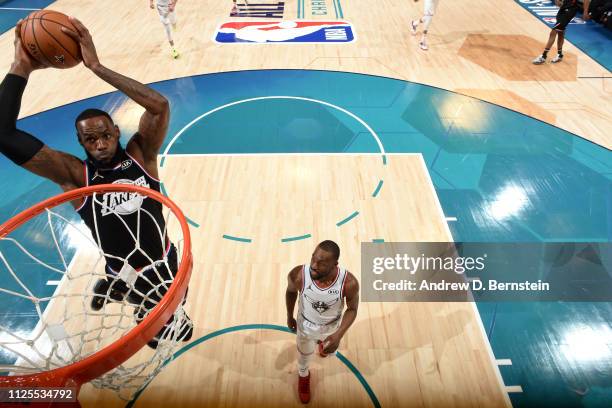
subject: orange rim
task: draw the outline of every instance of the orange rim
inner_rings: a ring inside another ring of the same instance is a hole
[[[13,217],[0,226],[0,240],[27,221],[48,209],[79,198],[99,193],[114,191],[135,192],[164,203],[178,219],[183,235],[184,247],[177,273],[167,293],[143,321],[115,342],[79,361],[67,366],[39,373],[15,376],[0,376],[0,387],[29,387],[41,386],[56,387],[67,386],[79,388],[82,384],[100,376],[126,361],[158,333],[183,300],[193,266],[190,233],[186,218],[180,209],[173,201],[156,191],[138,186],[122,184],[102,184],[72,190],[45,200]]]

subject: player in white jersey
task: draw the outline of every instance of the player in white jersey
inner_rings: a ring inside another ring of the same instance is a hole
[[[292,331],[297,332],[298,368],[298,393],[302,404],[310,401],[310,380],[309,363],[317,345],[319,354],[323,357],[336,352],[342,338],[356,318],[359,301],[359,284],[352,274],[338,265],[340,250],[335,242],[327,240],[320,243],[315,249],[309,265],[300,265],[292,269],[288,276],[288,284],[286,292],[287,324]],[[295,303],[299,295],[297,321],[293,315]],[[344,310],[346,299],[346,310]]]
[[[175,59],[179,58],[179,54],[174,45],[174,41],[172,35],[172,31],[176,29],[177,20],[175,8],[178,0],[149,0],[150,9],[157,9],[161,21],[164,27],[171,49],[171,56]]]
[[[424,0],[424,11],[423,16],[419,19],[411,21],[411,33],[416,36],[417,32],[418,24],[423,23],[424,27],[419,45],[422,50],[428,50],[427,39],[427,33],[436,9],[439,2],[439,0]],[[419,0],[415,0],[416,3]]]

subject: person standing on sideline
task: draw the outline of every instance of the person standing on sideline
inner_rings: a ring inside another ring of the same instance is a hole
[[[419,45],[422,50],[428,50],[427,38],[428,30],[437,7],[440,0],[424,0],[424,12],[422,17],[416,20],[411,20],[411,31],[412,35],[416,35],[419,23],[423,23],[424,27],[421,38],[419,42]],[[415,0],[416,3],[418,0]]]
[[[548,41],[545,46],[543,53],[532,61],[533,64],[538,65],[544,64],[547,58],[549,51],[557,38],[557,55],[550,61],[553,63],[557,63],[563,61],[563,55],[562,48],[564,43],[565,33],[565,29],[577,13],[579,8],[577,0],[555,0],[556,5],[560,7],[556,17],[556,22],[550,32]],[[590,18],[588,11],[590,0],[583,0],[583,20],[589,20]]]
[[[177,22],[176,12],[175,10],[178,0],[150,0],[149,5],[151,9],[156,8],[160,17],[160,20],[164,27],[171,50],[171,54],[174,59],[177,59],[180,55],[175,47],[172,34],[173,30],[176,30]]]

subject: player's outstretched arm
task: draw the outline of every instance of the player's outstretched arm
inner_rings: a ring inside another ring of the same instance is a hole
[[[78,19],[70,18],[77,31],[76,33],[64,28],[62,30],[80,43],[81,51],[84,65],[99,77],[125,94],[137,103],[146,109],[140,120],[138,132],[128,145],[128,151],[142,157],[144,166],[153,176],[157,177],[157,156],[166,134],[169,120],[169,102],[164,96],[151,88],[135,80],[120,74],[106,67],[100,63],[92,38],[87,28]],[[136,152],[132,151],[135,147]]]
[[[0,85],[0,134],[0,152],[15,163],[38,175],[49,179],[60,185],[65,192],[84,185],[83,165],[79,159],[71,155],[51,149],[35,137],[16,128],[16,124],[20,109],[23,94],[30,74],[35,70],[44,67],[26,53],[22,45],[20,36],[21,21],[16,25],[14,42],[15,50],[14,60],[8,73]]]

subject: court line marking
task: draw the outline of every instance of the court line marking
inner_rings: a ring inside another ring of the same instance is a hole
[[[161,192],[164,196],[168,197],[168,195],[163,182],[158,183],[160,184],[160,188]]]
[[[340,227],[359,215],[359,211],[354,211],[352,214],[342,220],[337,223],[336,222],[336,226]]]
[[[224,157],[241,156],[245,157],[266,156],[379,156],[381,153],[370,152],[362,153],[350,152],[346,153],[342,152],[323,153],[311,152],[306,153],[292,152],[287,153],[193,153],[183,153],[177,154],[171,153],[163,155],[160,162],[160,167],[163,167],[166,157],[205,157],[209,156],[214,157]],[[282,238],[280,242],[289,242],[301,239],[311,238],[310,233],[303,236]],[[411,152],[399,152],[397,153],[390,153],[387,155],[398,156],[421,156],[423,154]],[[380,180],[378,185],[372,196],[376,198],[385,180]],[[160,190],[166,197],[168,194],[164,182],[160,182]],[[187,222],[197,228],[201,226],[186,216]],[[386,166],[386,155],[383,155],[383,162]],[[243,243],[248,241],[239,241]]]
[[[497,359],[496,362],[497,365],[500,366],[511,366],[512,364],[512,363],[511,359]]]
[[[225,234],[221,237],[228,240],[229,240],[246,243],[251,243],[253,239],[247,238],[232,236]]]
[[[189,218],[190,217],[185,216],[187,223],[195,227],[195,228],[199,228],[200,226],[200,224],[196,222]]]
[[[61,280],[48,280],[46,283],[46,285],[51,286],[56,286],[61,284]]]
[[[304,235],[292,237],[283,238],[282,237],[281,242],[289,242],[306,239],[311,238],[311,234],[304,234]]]
[[[378,184],[375,190],[372,194],[372,197],[376,197],[379,193],[383,185],[384,181],[381,179]]]
[[[4,7],[0,7],[0,10],[17,11],[36,11],[41,10],[43,9],[37,8],[20,8]]]
[[[343,11],[341,5],[340,0],[336,0],[338,7],[339,14],[339,18],[342,19],[344,18]]]
[[[512,407],[512,405],[504,382],[500,370],[496,363],[496,359],[494,354],[482,320],[482,318],[479,312],[475,301],[470,301],[477,324],[481,332],[490,360],[492,366],[507,407]],[[445,219],[445,216],[432,180],[423,155],[421,153],[421,163],[424,169],[425,174],[429,181],[428,185],[431,192],[435,198],[436,204],[440,219]],[[447,222],[444,222],[446,233],[451,242],[455,242]]]
[[[507,393],[522,393],[523,391],[522,387],[519,385],[516,385],[512,386],[505,386],[505,389]]]
[[[262,329],[274,330],[288,333],[295,334],[286,327],[272,324],[248,324],[229,327],[210,333],[186,345],[176,352],[173,357],[165,361],[162,368],[171,362],[176,360],[192,348],[204,342],[224,334],[245,330]],[[369,396],[374,407],[379,408],[381,407],[380,403],[373,390],[367,381],[356,367],[343,355],[339,351],[335,354],[341,362],[346,365],[348,369],[352,372],[361,384]],[[145,389],[151,384],[155,377],[153,377],[150,381],[145,384],[142,389],[138,391],[131,401],[130,400],[125,408],[131,408]]]
[[[250,157],[261,156],[265,157],[272,156],[380,156],[380,152],[263,152],[261,153],[169,153],[162,157],[162,154],[159,155],[162,159],[166,157],[170,158],[177,157],[204,157],[211,156],[215,157],[217,156],[222,157],[241,156]],[[421,153],[407,152],[392,152],[390,153],[386,153],[386,156],[418,156],[422,155]]]
[[[453,222],[457,221],[457,218],[455,217],[445,217],[445,220],[449,222]]]
[[[164,157],[168,155],[171,148],[178,138],[197,122],[206,117],[216,112],[229,107],[245,103],[264,100],[281,99],[300,100],[319,104],[333,108],[348,115],[354,119],[367,129],[369,133],[373,136],[380,150],[380,154],[385,155],[384,147],[379,137],[373,129],[362,119],[353,113],[343,108],[325,101],[311,98],[281,95],[277,95],[273,96],[267,96],[244,99],[236,101],[220,106],[208,111],[194,119],[177,132],[173,138],[169,142],[161,156]]]
[[[160,167],[164,166],[166,157],[168,156],[171,148],[178,138],[200,120],[214,113],[226,108],[244,103],[265,100],[287,99],[305,101],[320,104],[338,110],[354,119],[364,127],[376,141],[382,156],[383,165],[387,165],[385,150],[380,138],[372,128],[362,119],[353,113],[343,108],[325,101],[311,98],[292,96],[279,95],[277,96],[267,96],[251,98],[236,101],[216,107],[200,115],[191,121],[177,132],[167,145],[161,156]],[[223,238],[243,242],[250,242],[253,240],[223,235]],[[352,215],[336,224],[339,227],[360,213],[356,210]],[[196,227],[200,225],[195,224]]]

